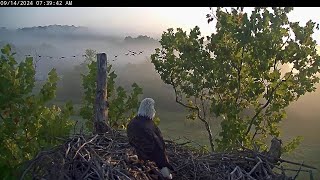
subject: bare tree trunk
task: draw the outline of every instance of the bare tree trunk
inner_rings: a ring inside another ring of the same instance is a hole
[[[108,112],[107,107],[108,105],[106,97],[107,97],[107,58],[105,53],[99,53],[101,54],[97,54],[97,81],[96,98],[94,110],[95,117],[94,122],[94,133],[98,134],[100,133],[104,133],[112,129],[107,125],[108,117]]]

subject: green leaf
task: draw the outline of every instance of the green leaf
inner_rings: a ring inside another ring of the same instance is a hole
[[[8,56],[10,55],[11,50],[11,46],[8,44],[4,46],[1,50],[2,54],[4,54]]]
[[[300,145],[302,140],[303,140],[303,137],[299,136],[297,137],[296,137],[289,142],[285,145],[282,148],[282,153],[289,153],[293,151],[295,149]]]

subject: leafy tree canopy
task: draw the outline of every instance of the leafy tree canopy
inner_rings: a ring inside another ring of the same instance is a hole
[[[47,106],[48,102],[54,99],[57,87],[58,76],[54,68],[49,72],[47,81],[44,84],[38,94],[31,93],[35,86],[35,71],[32,58],[28,58],[24,61],[17,63],[9,45],[5,45],[1,50],[0,65],[0,145],[0,179],[10,179],[17,174],[17,168],[21,168],[25,161],[32,159],[39,151],[46,148],[50,148],[60,143],[56,137],[61,137],[68,136],[74,123],[69,119],[73,112],[73,107],[70,102],[66,103],[62,108],[55,106]]]
[[[156,49],[156,53],[151,56],[153,64],[164,82],[173,86],[176,96],[176,101],[191,111],[188,118],[201,120],[207,129],[212,150],[214,149],[214,142],[209,122],[213,119],[221,118],[221,131],[215,141],[218,150],[230,150],[238,148],[240,144],[250,148],[255,144],[262,148],[266,148],[264,141],[271,136],[280,137],[279,123],[286,117],[285,107],[306,93],[315,91],[315,84],[319,82],[320,58],[316,50],[316,42],[312,37],[316,24],[310,20],[304,26],[300,26],[298,22],[290,22],[287,15],[293,8],[285,8],[255,8],[249,16],[242,8],[232,8],[230,12],[222,8],[217,8],[215,12],[207,15],[208,23],[216,19],[216,32],[205,38],[201,36],[199,27],[193,28],[189,34],[180,28],[175,30],[171,28],[162,34],[161,43],[161,48]],[[299,138],[295,138],[284,150],[288,150],[297,143]],[[286,65],[291,69],[285,70]]]

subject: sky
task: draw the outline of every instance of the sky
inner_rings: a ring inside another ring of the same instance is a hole
[[[135,35],[140,34],[149,35],[155,37],[160,37],[163,31],[171,27],[175,28],[180,27],[187,31],[197,25],[200,29],[203,35],[208,35],[214,31],[214,24],[208,24],[205,16],[210,12],[209,7],[124,7],[93,7],[89,8],[84,7],[80,8],[74,7],[43,7],[41,8],[31,7],[26,8],[22,7],[17,8],[9,7],[2,7],[0,10],[0,15],[1,19],[0,23],[0,27],[15,28],[50,25],[54,24],[67,25],[84,26],[107,33],[113,33],[125,35]],[[309,19],[320,23],[320,7],[297,7],[289,15],[289,19],[293,21],[300,21],[301,24],[305,24]],[[317,32],[314,37],[320,45],[320,32]]]

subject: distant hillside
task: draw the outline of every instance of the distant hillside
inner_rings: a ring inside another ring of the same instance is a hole
[[[77,27],[73,25],[48,25],[50,26],[46,26],[28,27],[20,28],[15,31],[20,34],[37,35],[38,37],[41,36],[62,36],[66,37],[65,36],[71,37],[69,36],[81,36],[85,35],[89,33],[89,29],[85,27]]]
[[[116,37],[112,35],[104,35],[88,28],[88,27],[69,25],[49,25],[47,26],[25,27],[12,30],[4,27],[0,28],[0,37],[4,37],[3,38],[7,36],[12,37],[18,36],[18,37],[22,36],[48,38],[62,38],[65,40],[97,40],[102,41],[106,40],[111,41],[116,41],[120,40],[120,37]]]
[[[52,25],[48,26],[42,26],[27,28],[23,28],[16,30],[19,32],[27,33],[32,34],[36,34],[45,37],[57,37],[66,38],[72,40],[76,40],[74,39],[81,40],[106,40],[111,38],[109,37],[104,35],[98,34],[90,30],[89,28],[85,27],[78,27],[71,25],[72,26],[66,25]]]
[[[70,32],[81,31],[85,31],[83,32],[90,30],[86,27],[79,26],[79,27],[72,25],[48,25],[50,26],[45,26],[27,27],[17,29],[18,31],[23,32],[66,32],[64,33]]]

